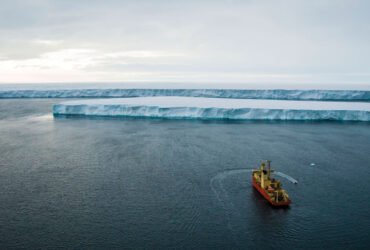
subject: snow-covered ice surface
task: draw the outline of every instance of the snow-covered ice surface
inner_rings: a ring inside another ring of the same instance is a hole
[[[174,118],[226,119],[236,119],[277,120],[336,120],[359,121],[370,121],[370,102],[356,102],[302,101],[265,100],[247,99],[210,98],[192,97],[138,97],[136,98],[121,98],[81,100],[64,102],[53,106],[53,111],[54,115],[75,115],[98,116],[118,116],[141,117]]]
[[[0,98],[111,98],[134,97],[161,96],[176,96],[197,97],[226,98],[249,99],[265,99],[288,100],[315,100],[338,101],[370,101],[370,90],[325,90],[315,89],[311,90],[305,89],[219,89],[215,88],[211,89],[161,89],[119,88],[115,89],[109,88],[83,89],[77,89],[73,88],[69,89],[45,89],[37,88],[35,89],[0,89]]]

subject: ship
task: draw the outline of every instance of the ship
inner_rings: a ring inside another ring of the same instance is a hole
[[[252,182],[254,187],[272,206],[277,207],[285,207],[290,205],[291,201],[286,191],[282,187],[281,182],[270,176],[275,171],[271,169],[271,161],[266,161],[261,163],[260,168],[253,170],[252,175]]]

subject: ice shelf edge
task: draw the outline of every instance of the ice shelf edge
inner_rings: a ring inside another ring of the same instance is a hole
[[[69,104],[57,104],[53,106],[53,115],[58,116],[62,115],[89,116],[134,117],[168,118],[171,119],[219,119],[242,120],[325,120],[348,121],[370,121],[370,112],[358,110],[305,110],[289,109],[245,108],[212,108],[190,107],[165,107],[115,104],[116,105],[98,104],[77,104],[73,105]]]
[[[83,89],[43,90],[37,89],[39,90],[0,90],[0,98],[111,98],[134,97],[165,96],[209,97],[220,98],[254,99],[296,100],[310,100],[333,101],[353,101],[370,102],[370,91],[362,90],[297,90],[275,89],[257,89],[253,90],[233,89]]]

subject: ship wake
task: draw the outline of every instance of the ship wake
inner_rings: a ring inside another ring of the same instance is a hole
[[[239,245],[240,244],[239,248],[243,248],[241,241],[242,237],[237,225],[239,225],[241,216],[240,212],[236,205],[233,203],[233,199],[230,195],[230,191],[225,186],[225,181],[229,178],[235,177],[239,177],[243,180],[235,183],[239,183],[240,188],[245,188],[247,191],[247,187],[250,183],[250,173],[255,169],[249,168],[242,168],[238,169],[231,169],[220,172],[210,179],[210,186],[218,202],[223,210],[224,211],[227,225],[227,227],[231,234],[235,243]],[[280,176],[284,178],[293,183],[297,183],[297,180],[290,176],[281,172],[275,172],[275,174]],[[249,183],[246,185],[244,184]]]
[[[281,172],[274,172],[272,173],[281,177],[285,178],[294,184],[297,184],[298,182],[297,180],[290,176]]]

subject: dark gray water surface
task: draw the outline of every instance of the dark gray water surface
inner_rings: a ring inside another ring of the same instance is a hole
[[[135,119],[52,118],[51,113],[52,104],[63,100],[9,99],[0,101],[0,248],[53,248],[62,247],[74,249],[86,248],[93,249],[121,248],[164,249],[176,248],[199,249],[249,249],[276,248],[297,249],[354,249],[369,247],[370,219],[370,123],[300,122],[248,122]],[[256,167],[262,159],[271,159],[274,168],[297,179],[299,183],[295,185],[279,176],[293,201],[290,209],[274,209],[251,187],[250,172],[238,169]]]

